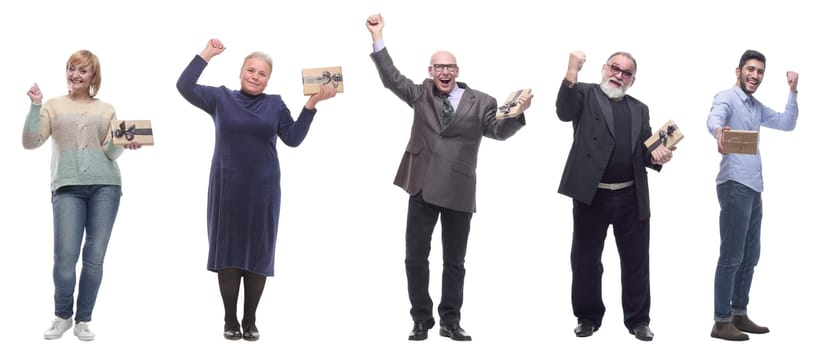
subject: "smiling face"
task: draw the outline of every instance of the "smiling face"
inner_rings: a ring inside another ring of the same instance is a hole
[[[244,62],[240,76],[241,84],[241,90],[251,95],[260,95],[265,89],[269,79],[272,68],[271,66],[264,58],[255,56],[249,56]]]
[[[757,59],[750,59],[745,62],[742,68],[736,68],[737,84],[745,93],[749,95],[753,94],[762,82],[765,71],[765,63]]]
[[[82,97],[94,97],[99,90],[101,79],[99,61],[96,56],[89,51],[85,50],[80,50],[71,55],[66,64],[66,78],[69,94]]]
[[[612,99],[618,100],[624,97],[628,88],[634,83],[635,77],[635,62],[630,58],[624,55],[614,55],[609,60],[602,68],[602,77],[601,88],[608,97]]]
[[[445,51],[436,52],[431,58],[428,70],[431,77],[434,81],[435,86],[444,94],[448,94],[454,89],[459,72],[455,57],[452,53]]]
[[[71,94],[84,94],[90,92],[91,80],[93,76],[93,72],[91,72],[90,67],[86,65],[77,65],[72,64],[68,68],[66,72],[68,90],[69,90]]]

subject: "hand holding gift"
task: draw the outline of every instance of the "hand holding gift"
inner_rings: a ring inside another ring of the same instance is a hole
[[[524,112],[524,111],[530,107],[532,96],[530,88],[514,91],[510,94],[504,104],[498,107],[498,110],[496,115],[496,119],[503,119],[516,117]]]
[[[118,146],[122,146],[128,149],[138,149],[143,145],[154,145],[153,133],[150,120],[125,120],[121,121],[117,120],[112,120],[111,125],[113,144]]]

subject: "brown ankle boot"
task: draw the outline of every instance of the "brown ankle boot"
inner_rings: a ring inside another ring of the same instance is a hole
[[[727,340],[736,341],[744,341],[749,339],[747,334],[743,333],[739,330],[730,322],[716,322],[713,327],[711,333],[711,337],[716,338]]]
[[[732,323],[738,330],[749,333],[758,334],[764,334],[769,332],[769,329],[766,327],[757,325],[746,315],[734,315],[732,319]]]

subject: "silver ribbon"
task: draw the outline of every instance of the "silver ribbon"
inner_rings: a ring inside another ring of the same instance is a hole
[[[343,81],[343,77],[341,73],[335,73],[331,74],[328,70],[323,71],[321,76],[307,76],[303,77],[303,83],[306,84],[315,83],[319,83],[322,85],[332,84],[334,87],[338,87],[339,83]]]
[[[514,96],[510,100],[506,101],[504,105],[498,107],[498,110],[505,115],[508,115],[511,111],[512,108],[518,105],[517,101],[523,92],[523,88],[522,90],[518,90]]]

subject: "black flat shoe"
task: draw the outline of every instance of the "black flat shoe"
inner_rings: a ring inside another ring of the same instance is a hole
[[[237,340],[242,339],[242,333],[239,328],[239,325],[231,325],[225,324],[224,329],[223,335],[225,339],[232,340]]]
[[[258,330],[255,325],[252,325],[248,327],[243,327],[242,338],[243,339],[247,341],[254,341],[258,340],[260,336]]]

